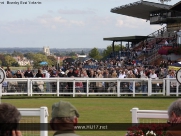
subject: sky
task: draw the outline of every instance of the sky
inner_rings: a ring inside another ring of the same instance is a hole
[[[111,41],[104,41],[103,38],[110,37],[115,37],[137,35],[148,35],[153,32],[163,27],[164,26],[158,25],[150,25],[150,22],[145,20],[126,16],[109,12],[112,8],[135,2],[140,0],[44,0],[34,1],[35,2],[39,2],[42,4],[28,4],[33,1],[20,0],[0,0],[0,11],[1,15],[0,20],[0,48],[8,47],[31,48],[37,47],[38,48],[43,48],[44,46],[48,46],[51,48],[94,48],[105,48],[109,45],[111,45]],[[7,4],[7,2],[21,2],[27,2],[27,4]],[[172,5],[180,1],[178,0],[173,0],[167,3],[166,4]],[[161,3],[157,0],[149,0],[147,1]]]

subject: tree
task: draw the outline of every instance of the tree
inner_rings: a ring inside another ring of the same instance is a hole
[[[21,66],[17,63],[19,62],[14,62],[10,65],[12,66],[17,67]]]
[[[51,65],[56,65],[57,63],[57,59],[53,56],[48,56],[47,59],[48,64]]]
[[[25,57],[30,60],[33,60],[34,56],[34,53],[28,53],[24,54],[24,56]]]
[[[76,53],[74,52],[69,52],[71,53],[67,53],[66,55],[71,56],[76,56]]]
[[[14,57],[15,57],[19,56],[22,60],[24,55],[20,52],[14,51],[11,55]]]
[[[113,52],[112,47],[112,45],[111,45],[107,46],[107,47],[103,52],[103,56],[104,58],[108,56]],[[114,45],[114,50],[116,51],[120,51],[121,49],[120,45]]]
[[[2,61],[0,59],[0,66],[2,66]]]
[[[16,61],[13,57],[12,57],[8,55],[6,55],[5,58],[5,66],[12,66],[13,62],[15,65]]]
[[[90,57],[98,60],[102,58],[97,48],[94,47],[91,51],[90,49],[89,55]]]
[[[33,62],[33,67],[36,68],[40,67],[40,62],[44,61],[48,62],[47,56],[40,53],[35,53],[37,54],[33,54],[33,60],[32,58]]]
[[[0,54],[0,61],[2,62],[1,65],[1,66],[5,66],[5,55],[4,54]]]

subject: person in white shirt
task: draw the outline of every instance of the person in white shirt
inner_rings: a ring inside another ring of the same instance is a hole
[[[120,71],[119,76],[118,78],[122,78],[120,79],[126,78],[126,76],[124,72],[125,71]]]
[[[123,93],[124,92],[128,89],[128,84],[124,82],[121,82],[120,86]],[[126,78],[125,72],[124,71],[120,71],[118,78],[122,79],[125,78]]]
[[[46,82],[46,92],[51,92],[51,87],[50,82]],[[46,78],[50,78],[50,74],[51,70],[47,71],[46,70],[45,77]]]
[[[152,70],[149,76],[151,79],[157,79],[157,73],[156,75],[154,70]]]
[[[158,79],[157,74],[155,74],[155,70],[151,70],[151,72],[149,76],[151,79]],[[159,87],[159,84],[157,83],[152,83],[152,92],[156,92],[158,87]]]
[[[165,40],[165,44],[167,47],[168,43],[167,40]]]

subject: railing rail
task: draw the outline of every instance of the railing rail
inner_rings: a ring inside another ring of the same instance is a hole
[[[42,95],[45,94],[49,94],[58,96],[63,95],[67,95],[65,94],[71,95],[74,97],[80,95],[86,95],[87,97],[90,95],[115,95],[119,97],[123,95],[131,95],[134,97],[138,94],[146,95],[149,96],[154,95],[158,95],[167,96],[174,95],[178,96],[181,95],[181,87],[180,85],[175,78],[154,79],[146,78],[126,78],[122,79],[118,78],[21,78],[6,78],[5,81],[9,83],[9,84],[13,82],[17,82],[15,86],[19,86],[17,84],[23,84],[24,88],[25,89],[19,88],[22,90],[13,91],[7,92],[9,91],[4,91],[4,86],[3,88],[1,83],[0,88],[0,98],[1,96],[12,95],[22,95],[32,96],[36,94]],[[34,87],[36,82],[41,82],[40,81],[44,83],[42,83],[43,89],[40,91],[35,91]],[[77,92],[76,84],[77,82],[81,82],[84,84],[83,91],[81,92]],[[108,87],[111,82],[115,83],[115,91],[108,91],[108,88],[105,87],[105,84],[109,85],[106,87]],[[67,90],[65,91],[61,88],[63,83],[67,84],[71,84],[71,87],[68,92]],[[54,91],[47,91],[48,86],[52,85],[53,83],[54,88],[51,89]],[[146,88],[146,89],[143,93],[142,87],[142,83],[145,82]],[[98,92],[96,89],[98,88],[97,84],[101,84],[103,88],[99,88]],[[96,84],[95,88],[91,88],[91,84]],[[137,86],[138,82],[141,85]],[[8,85],[12,87],[15,85]],[[123,87],[125,86],[125,83],[127,87]],[[91,90],[95,90],[97,91],[91,91]]]
[[[48,108],[46,107],[42,107],[38,108],[18,108],[18,109],[20,112],[22,117],[33,117],[37,116],[35,117],[40,117],[40,126],[42,122],[43,123],[48,123],[48,115],[49,117],[48,112]],[[43,128],[44,129],[40,130],[40,136],[48,136],[48,127],[47,129]]]
[[[130,110],[132,113],[132,123],[139,123],[139,119],[168,119],[168,112],[165,110],[139,110],[139,108],[132,108],[132,110]]]

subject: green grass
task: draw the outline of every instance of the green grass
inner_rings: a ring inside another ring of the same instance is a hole
[[[51,106],[52,104],[61,100],[68,101],[72,103],[78,110],[80,114],[79,122],[82,123],[131,123],[131,115],[130,110],[134,107],[138,107],[139,109],[150,110],[167,110],[167,109],[171,102],[175,101],[178,98],[40,98],[36,97],[38,98],[34,98],[28,99],[30,98],[22,99],[2,99],[2,102],[10,103],[14,105],[19,108],[38,108],[42,106],[44,106],[48,107],[49,115],[49,121],[51,117]],[[123,136],[127,132],[125,131],[77,131],[76,133],[82,136]],[[53,134],[51,133],[48,135],[50,136]]]

